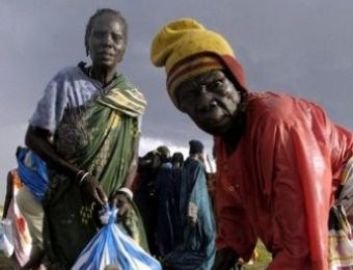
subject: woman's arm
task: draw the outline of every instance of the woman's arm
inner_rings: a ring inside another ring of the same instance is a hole
[[[86,200],[90,201],[94,201],[100,205],[105,205],[103,204],[107,201],[107,197],[96,179],[91,175],[86,172],[81,170],[64,159],[56,152],[50,140],[51,136],[50,132],[47,130],[30,126],[27,131],[25,140],[27,145],[31,150],[35,152],[52,168],[68,176],[76,181],[76,183],[80,185],[81,191]]]
[[[35,127],[29,126],[26,135],[25,140],[26,144],[30,149],[38,154],[49,166],[66,175],[70,177],[75,178],[79,172],[80,169],[71,164],[67,161],[62,158],[56,151],[53,146],[50,140],[51,139],[51,135],[49,131],[44,129]]]

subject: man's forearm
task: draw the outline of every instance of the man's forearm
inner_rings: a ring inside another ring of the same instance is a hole
[[[216,255],[215,262],[213,267],[212,270],[230,270],[235,264],[239,257],[232,249],[228,248],[222,248],[224,249],[217,250]]]

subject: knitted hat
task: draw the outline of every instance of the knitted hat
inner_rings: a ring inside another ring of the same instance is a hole
[[[208,30],[201,24],[195,20],[190,18],[184,18],[169,23],[162,28],[156,35],[152,43],[151,52],[151,59],[154,65],[158,67],[164,66],[167,74],[167,88],[170,96],[175,105],[177,105],[175,94],[175,90],[180,83],[185,80],[210,70],[223,69],[226,63],[220,58],[227,57],[235,60],[234,52],[226,40],[222,36],[215,32]]]
[[[204,146],[200,141],[196,140],[190,140],[189,143],[189,153],[192,154],[202,154],[203,152]]]

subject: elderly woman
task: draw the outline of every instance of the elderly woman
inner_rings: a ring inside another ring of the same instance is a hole
[[[261,239],[274,258],[267,269],[304,269],[319,270],[349,268],[353,266],[352,256],[353,252],[350,227],[346,216],[353,215],[353,137],[351,132],[339,126],[329,119],[322,108],[312,102],[282,94],[269,92],[255,93],[247,89],[242,68],[228,42],[219,34],[206,28],[194,19],[181,19],[165,25],[157,34],[152,44],[151,54],[153,63],[157,66],[165,66],[167,74],[167,87],[169,95],[175,106],[190,117],[199,128],[214,136],[217,166],[216,202],[218,233],[218,248],[214,270],[229,270],[239,256],[248,261],[252,254],[257,238]]]
[[[109,195],[119,205],[123,226],[141,245],[144,245],[144,232],[136,209],[132,202],[132,194],[129,190],[136,168],[137,147],[139,138],[139,120],[144,111],[146,103],[142,94],[122,74],[117,72],[117,66],[122,60],[127,44],[127,23],[118,11],[107,9],[100,9],[91,17],[87,25],[85,39],[86,50],[92,61],[92,65],[81,63],[76,66],[63,69],[50,81],[31,119],[26,138],[27,145],[47,162],[49,169],[49,185],[44,204],[45,211],[44,230],[45,248],[49,261],[49,269],[69,269],[76,259],[80,252],[96,232],[98,227],[94,213],[101,206],[105,204]]]

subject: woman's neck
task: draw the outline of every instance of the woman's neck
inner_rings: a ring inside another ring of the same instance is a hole
[[[99,67],[97,67],[93,66],[89,68],[89,76],[94,79],[100,82],[104,85],[106,85],[110,83],[113,80],[116,75],[116,70],[114,69],[106,69]]]

